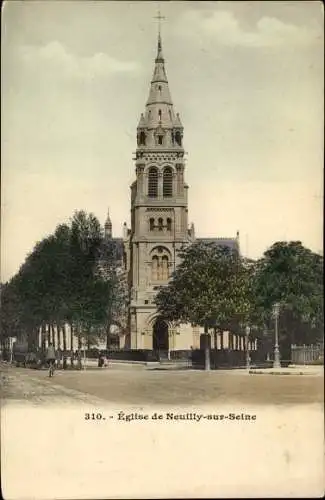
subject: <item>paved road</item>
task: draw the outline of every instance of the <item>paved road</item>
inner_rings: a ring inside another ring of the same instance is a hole
[[[218,404],[233,402],[248,405],[272,404],[277,405],[307,404],[314,403],[322,404],[324,399],[323,392],[324,380],[322,376],[312,376],[250,375],[243,373],[228,371],[216,371],[206,372],[187,370],[130,370],[123,367],[114,369],[81,371],[57,371],[53,379],[49,379],[46,371],[37,371],[7,366],[1,366],[2,398],[8,402],[27,402],[33,404],[52,403],[61,405],[76,402],[104,402],[116,404],[137,405],[147,404],[162,405],[187,405]]]
[[[70,406],[74,404],[84,403],[97,404],[103,402],[100,399],[80,391],[65,387],[56,383],[58,377],[51,379],[48,378],[47,371],[38,372],[27,369],[19,368],[15,368],[8,365],[2,364],[0,368],[1,380],[1,399],[3,404],[23,404],[35,406],[45,405],[66,406]]]

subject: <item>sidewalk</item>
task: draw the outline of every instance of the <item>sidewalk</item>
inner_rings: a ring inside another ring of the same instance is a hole
[[[253,368],[249,370],[249,374],[257,374],[278,375],[300,375],[319,376],[323,376],[324,372],[324,366],[320,365],[290,365],[289,367],[273,368]]]

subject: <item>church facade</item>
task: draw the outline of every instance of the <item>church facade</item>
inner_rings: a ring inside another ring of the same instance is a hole
[[[147,103],[139,121],[136,133],[137,145],[135,156],[135,179],[131,186],[131,224],[129,229],[124,222],[123,231],[123,239],[114,238],[123,250],[123,266],[129,289],[128,327],[121,346],[131,349],[151,349],[164,351],[197,349],[200,344],[200,329],[187,324],[177,326],[166,321],[158,315],[154,301],[155,296],[161,287],[167,285],[170,277],[179,263],[178,252],[183,245],[189,245],[196,241],[194,225],[189,226],[188,215],[188,186],[185,179],[186,175],[183,140],[184,129],[179,114],[175,112],[169,88],[162,49],[161,37],[159,33],[157,53]],[[239,233],[233,238],[200,238],[200,240],[209,241],[239,249]],[[109,227],[111,232],[111,222],[107,220],[105,230]]]

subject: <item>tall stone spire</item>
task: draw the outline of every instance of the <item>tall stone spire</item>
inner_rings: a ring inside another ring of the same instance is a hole
[[[149,96],[146,105],[145,113],[141,115],[138,127],[138,147],[148,149],[165,147],[170,148],[182,148],[182,142],[183,128],[180,120],[179,115],[175,115],[167,78],[165,67],[165,60],[163,55],[162,40],[160,26],[158,32],[157,54],[155,60],[153,75],[150,85]],[[159,14],[158,19],[162,19]]]
[[[112,224],[109,213],[109,211],[108,209],[107,216],[104,227],[104,234],[106,239],[112,238]]]
[[[188,226],[188,202],[187,198],[188,188],[184,176],[185,166],[184,151],[182,142],[183,128],[179,116],[174,111],[166,73],[162,39],[159,26],[153,74],[150,84],[149,96],[137,127],[137,147],[134,158],[136,179],[131,185],[131,227],[129,232],[125,226],[124,239],[127,245],[126,259],[129,264],[128,281],[130,290],[129,319],[130,345],[131,349],[168,349],[171,336],[166,329],[160,331],[161,323],[153,323],[152,319],[157,311],[154,300],[157,288],[168,283],[171,274],[176,268],[179,262],[178,251],[192,240]]]
[[[163,54],[162,52],[162,48],[161,33],[159,28],[158,37],[158,46],[157,53],[156,62],[164,62]]]

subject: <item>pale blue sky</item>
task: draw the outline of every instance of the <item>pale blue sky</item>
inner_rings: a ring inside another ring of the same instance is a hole
[[[160,2],[162,13],[167,18],[163,25],[163,46],[169,83],[176,112],[180,113],[184,128],[184,142],[188,155],[186,178],[189,185],[189,217],[195,224],[197,236],[234,236],[239,229],[243,254],[258,258],[275,240],[298,239],[317,252],[322,248],[323,84],[323,15],[321,2],[269,2]],[[103,223],[109,205],[115,236],[121,236],[123,221],[129,222],[130,203],[129,186],[134,179],[133,152],[136,146],[136,127],[147,98],[156,50],[157,26],[153,18],[157,12],[157,2],[127,2],[47,1],[7,1],[3,7],[2,29],[2,281],[14,274],[37,240],[54,231],[56,225],[70,217],[76,208],[94,212]]]

